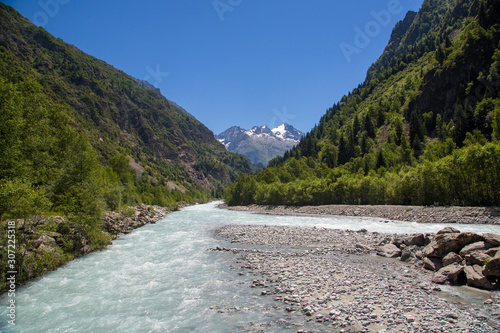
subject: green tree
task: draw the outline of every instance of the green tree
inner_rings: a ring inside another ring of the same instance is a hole
[[[67,156],[67,161],[62,169],[62,174],[55,186],[54,195],[54,199],[55,207],[65,213],[76,227],[77,234],[74,251],[89,251],[102,248],[110,243],[110,238],[103,233],[103,229],[101,216],[104,203],[104,171],[102,166],[98,161],[96,153],[85,136],[81,134],[78,135]]]

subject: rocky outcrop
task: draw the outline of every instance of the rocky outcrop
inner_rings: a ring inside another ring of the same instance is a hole
[[[451,252],[459,253],[464,246],[483,240],[484,238],[474,233],[467,232],[469,233],[450,233],[440,234],[436,235],[434,239],[430,244],[426,246],[423,250],[424,255],[428,257],[433,257],[442,258]]]
[[[379,247],[378,254],[387,257],[401,257],[402,262],[410,260],[428,270],[435,271],[432,282],[438,284],[465,284],[469,286],[489,290],[495,289],[499,285],[500,273],[500,236],[493,234],[484,234],[480,235],[472,232],[463,232],[451,227],[447,227],[434,234],[405,236],[404,238],[396,237],[388,244]]]
[[[128,209],[117,212],[112,211],[105,213],[103,220],[106,228],[107,232],[111,234],[112,238],[115,239],[125,234],[129,233],[133,230],[147,224],[154,223],[166,215],[169,211],[165,207],[155,206],[139,205],[134,207],[129,207]]]

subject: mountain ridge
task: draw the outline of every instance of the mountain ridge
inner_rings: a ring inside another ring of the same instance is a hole
[[[365,81],[333,105],[321,118],[317,126],[305,135],[296,147],[271,161],[267,168],[251,176],[243,175],[225,191],[225,199],[228,204],[312,205],[324,204],[466,205],[500,205],[499,180],[500,168],[500,2],[496,0],[425,0],[418,13],[408,12],[404,20],[397,23],[387,46],[376,62],[368,69]]]
[[[254,168],[260,168],[266,166],[271,159],[281,154],[297,145],[304,134],[290,125],[285,123],[272,129],[266,126],[255,126],[249,130],[244,129],[238,126],[231,127],[216,136],[217,140],[223,144],[228,151],[242,154],[248,157],[254,166]]]
[[[29,75],[41,84],[45,93],[54,103],[63,105],[69,108],[73,122],[81,133],[85,134],[99,154],[101,161],[104,165],[113,154],[120,153],[131,156],[145,169],[147,174],[152,177],[177,182],[181,185],[198,186],[212,190],[225,184],[241,170],[249,171],[249,165],[240,157],[230,154],[215,140],[212,132],[180,106],[164,97],[157,88],[145,81],[136,79],[99,59],[86,54],[74,46],[52,36],[42,28],[36,27],[9,6],[0,3],[2,19],[0,26],[3,34],[0,38],[3,62],[0,68],[2,77],[8,81],[15,82]],[[178,176],[172,177],[173,169],[178,170]],[[238,170],[232,170],[235,166]]]

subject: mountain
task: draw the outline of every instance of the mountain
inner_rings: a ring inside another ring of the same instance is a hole
[[[136,223],[156,214],[153,205],[175,210],[181,202],[191,203],[208,201],[212,197],[219,197],[223,188],[241,172],[251,172],[251,162],[244,156],[228,152],[211,131],[181,107],[161,95],[158,89],[147,82],[138,80],[100,60],[89,55],[53,36],[43,29],[35,26],[10,7],[0,3],[0,229],[15,233],[16,246],[19,250],[7,269],[7,246],[0,246],[0,292],[6,288],[6,275],[8,270],[17,271],[15,283],[20,284],[56,268],[75,257],[103,248],[111,243],[111,236],[103,218],[103,210],[114,211],[113,216],[120,216],[121,221],[115,221],[125,233],[132,226],[122,221],[128,218]],[[8,244],[7,232],[1,232],[0,244]]]
[[[368,69],[365,81],[329,109],[313,130],[306,134],[295,148],[272,160],[267,168],[251,176],[243,175],[225,190],[225,200],[230,204],[286,204],[291,205],[324,204],[482,205],[500,205],[500,86],[500,2],[496,0],[425,0],[418,13],[409,11],[404,20],[396,24],[386,48],[377,61]]]
[[[180,187],[213,190],[227,184],[241,171],[250,172],[249,162],[240,156],[227,152],[209,129],[178,105],[162,96],[159,90],[148,82],[136,79],[106,63],[89,55],[51,35],[42,28],[36,27],[10,7],[0,3],[0,54],[1,58],[0,77],[3,83],[19,84],[31,80],[40,86],[40,93],[48,99],[50,104],[62,106],[73,127],[88,138],[103,165],[109,165],[109,159],[118,153],[127,156],[133,165],[138,164],[147,176],[165,183],[174,182]]]
[[[255,126],[250,130],[246,130],[236,126],[232,127],[216,136],[217,140],[221,142],[225,146],[228,151],[238,153],[244,155],[249,158],[253,165],[257,167],[263,167],[267,165],[270,160],[290,149],[299,143],[304,134],[296,129],[292,126],[287,124],[283,124],[271,130],[266,126]]]

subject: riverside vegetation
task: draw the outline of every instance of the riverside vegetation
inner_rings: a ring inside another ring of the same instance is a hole
[[[58,266],[74,257],[109,245],[112,237],[107,231],[102,211],[127,212],[127,206],[155,205],[175,210],[178,202],[205,202],[220,193],[225,185],[236,178],[238,173],[251,171],[250,162],[243,156],[227,152],[206,127],[173,102],[169,101],[156,91],[140,84],[133,78],[105,63],[50,35],[42,28],[35,26],[10,7],[0,3],[0,270],[0,291],[4,289],[7,269],[7,220],[16,220],[16,259],[18,275],[15,282],[21,283]]]
[[[426,0],[418,13],[411,12],[394,28],[388,45],[382,55],[369,69],[365,81],[326,112],[316,127],[304,136],[296,147],[270,162],[269,167],[250,176],[242,175],[225,190],[225,201],[230,205],[264,204],[269,205],[374,204],[499,206],[500,199],[500,3],[494,0]]]

